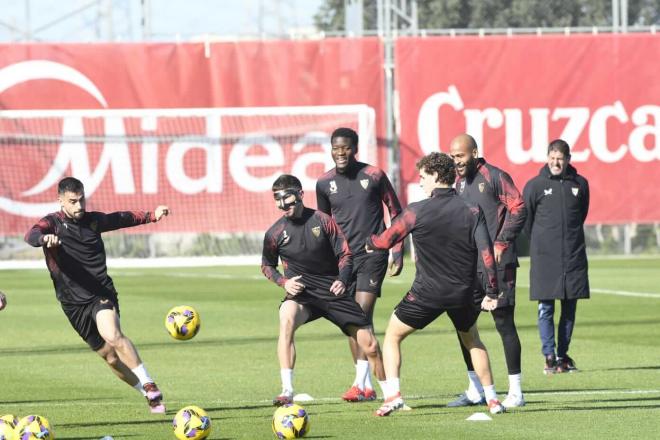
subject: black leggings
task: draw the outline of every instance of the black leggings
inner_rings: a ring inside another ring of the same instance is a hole
[[[514,320],[514,314],[515,306],[505,306],[507,307],[498,308],[490,312],[493,317],[496,328],[502,339],[507,367],[509,375],[521,374],[521,346]],[[468,371],[474,371],[474,367],[468,350],[460,343],[461,348],[465,363]]]

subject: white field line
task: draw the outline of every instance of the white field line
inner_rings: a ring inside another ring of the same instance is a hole
[[[168,272],[163,274],[157,274],[160,277],[195,278],[228,279],[262,280],[267,281],[262,275],[237,275],[218,273],[202,273]],[[660,293],[638,292],[596,288],[590,288],[591,292],[595,293],[631,297],[638,297],[660,299]],[[154,273],[130,271],[112,271],[111,275],[126,276],[139,276],[152,275]],[[391,279],[386,279],[386,283],[397,284],[410,284],[410,281],[406,281],[399,279]],[[519,287],[526,288],[530,285],[518,284]]]
[[[660,394],[660,389],[636,390],[620,390],[612,389],[610,390],[578,391],[559,391],[533,392],[525,393],[525,397],[562,396],[627,395],[639,395]],[[72,400],[57,402],[47,402],[47,406],[66,407],[71,407],[83,405],[88,406],[111,406],[132,404],[124,398],[118,398],[114,400],[90,401],[86,399],[78,400]],[[213,400],[205,400],[204,404],[210,405],[219,404],[233,404],[238,405],[255,404],[272,403],[271,399],[254,400],[222,399],[217,399]],[[439,395],[405,395],[406,401],[429,399],[449,399],[451,396]],[[319,397],[312,400],[315,402],[342,402],[342,399],[338,397]],[[190,404],[189,400],[184,401],[165,399],[166,405],[177,405]],[[34,402],[21,402],[21,406],[38,405],[45,403],[38,400]],[[143,406],[144,402],[138,399],[136,394],[135,406]]]

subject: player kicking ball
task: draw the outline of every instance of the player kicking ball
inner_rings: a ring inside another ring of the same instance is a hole
[[[103,232],[159,221],[170,212],[166,206],[158,206],[154,212],[131,211],[106,213],[86,211],[86,200],[82,182],[72,177],[66,177],[58,183],[58,199],[62,210],[45,216],[26,233],[24,241],[35,247],[42,247],[58,301],[71,324],[85,342],[102,357],[110,368],[120,379],[138,390],[147,399],[151,413],[165,413],[165,407],[162,401],[162,393],[148,373],[133,343],[121,331],[118,295],[111,278],[107,273],[105,247],[101,236]]]

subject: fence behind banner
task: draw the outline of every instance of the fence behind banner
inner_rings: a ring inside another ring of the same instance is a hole
[[[315,206],[315,184],[318,176],[334,165],[330,155],[330,135],[335,128],[342,126],[356,129],[360,138],[359,159],[377,164],[375,117],[373,109],[365,105],[186,109],[4,111],[0,113],[0,144],[3,160],[0,164],[0,228],[3,238],[0,248],[0,259],[33,258],[36,252],[22,244],[21,235],[44,214],[59,210],[56,191],[58,180],[72,174],[84,182],[89,209],[107,212],[125,210],[153,210],[158,204],[168,204],[173,214],[158,225],[147,225],[109,234],[106,240],[109,255],[136,257],[172,255],[182,256],[259,254],[264,231],[280,215],[273,204],[270,188],[274,179],[282,173],[292,173],[302,180],[308,205]]]

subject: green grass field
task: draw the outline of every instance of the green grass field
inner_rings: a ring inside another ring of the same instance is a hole
[[[172,439],[171,420],[177,409],[192,403],[207,409],[214,423],[213,439],[271,439],[272,397],[279,392],[279,369],[276,358],[277,308],[283,291],[263,279],[258,267],[185,269],[111,269],[120,296],[123,330],[136,344],[145,363],[165,394],[168,411],[166,416],[151,415],[142,396],[119,381],[73,331],[57,303],[46,269],[35,271],[0,271],[0,288],[8,294],[9,306],[0,315],[0,414],[41,414],[49,419],[58,439],[98,439],[108,434],[117,439]],[[379,402],[348,404],[338,398],[353,380],[354,370],[345,338],[328,322],[321,320],[302,327],[297,336],[298,360],[295,378],[296,392],[306,392],[317,399],[305,405],[311,416],[311,439],[438,439],[442,438],[535,439],[645,439],[658,437],[660,408],[660,259],[606,259],[590,261],[592,299],[579,302],[576,327],[570,352],[581,372],[545,377],[536,326],[535,303],[528,301],[528,264],[524,261],[519,274],[517,322],[523,348],[523,383],[527,404],[524,408],[494,417],[492,422],[469,422],[464,419],[483,408],[449,409],[444,405],[467,386],[463,363],[450,321],[444,316],[426,329],[411,336],[403,345],[402,391],[413,411],[381,419],[372,416]],[[164,317],[170,306],[191,304],[202,314],[202,329],[193,341],[182,342],[171,339],[164,329]],[[381,339],[391,310],[410,284],[415,270],[409,261],[401,277],[387,280],[376,311],[375,326]],[[508,384],[501,343],[490,316],[483,314],[479,321],[483,338],[490,352],[498,391],[504,395]],[[649,293],[653,295],[622,296],[619,291]]]

